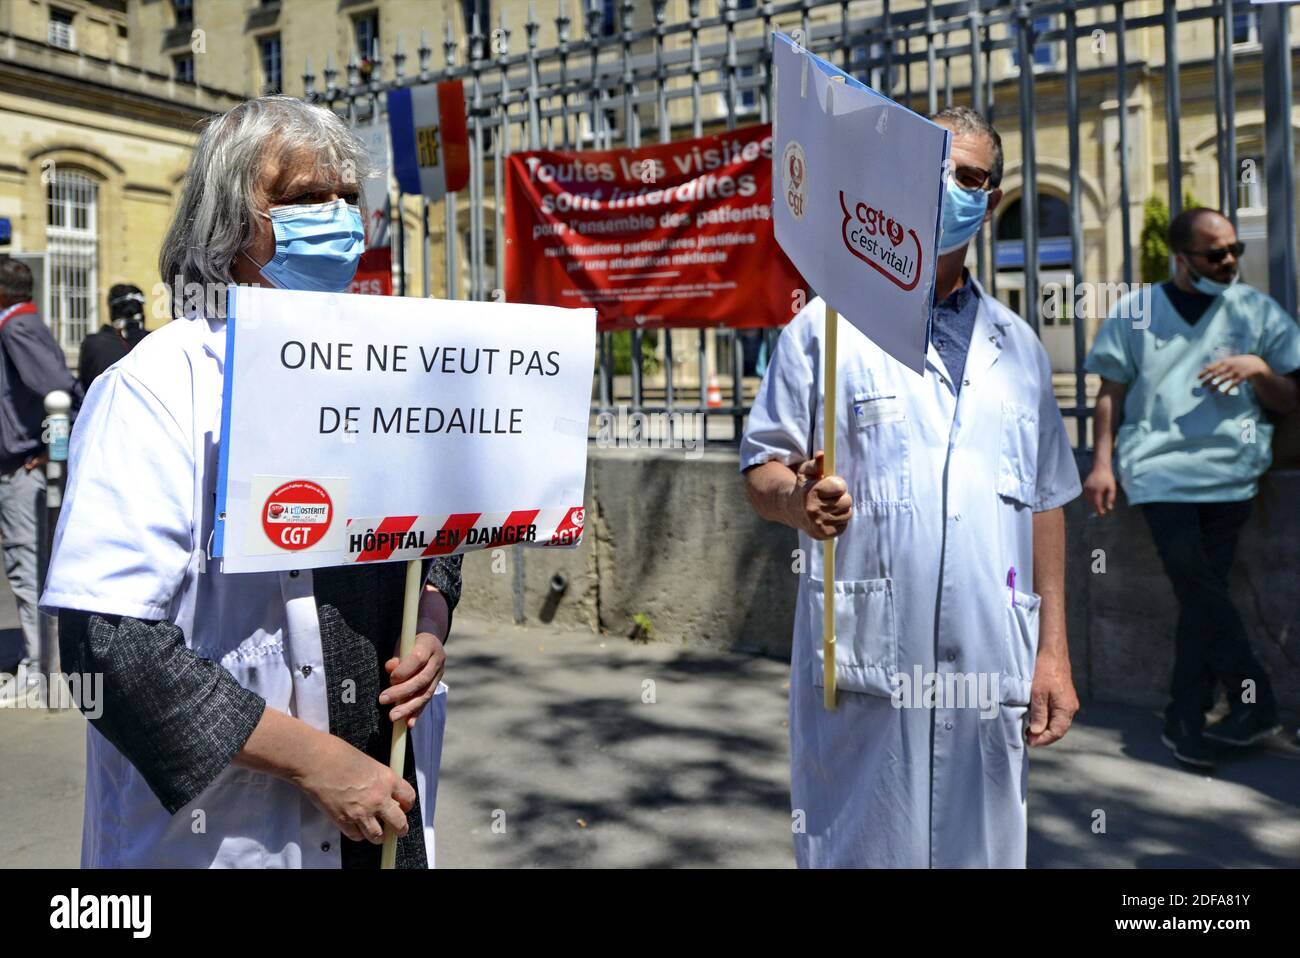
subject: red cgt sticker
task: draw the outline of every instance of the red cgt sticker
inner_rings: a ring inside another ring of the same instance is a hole
[[[328,530],[332,520],[332,502],[326,490],[317,483],[306,480],[296,480],[279,486],[271,493],[264,506],[262,521],[264,531],[272,543],[281,548],[293,551],[309,548],[320,542]]]

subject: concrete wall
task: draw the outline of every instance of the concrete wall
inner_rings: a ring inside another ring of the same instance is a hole
[[[522,616],[530,624],[552,621],[628,637],[634,630],[633,615],[648,615],[658,641],[749,650],[784,657],[789,655],[796,585],[792,566],[795,532],[757,519],[746,501],[734,451],[711,451],[692,461],[679,452],[591,449],[586,493],[587,535],[576,550],[501,550],[467,555],[461,609],[504,623],[515,621],[517,563],[523,560]],[[1123,504],[1104,520],[1089,515],[1080,498],[1067,507],[1069,637],[1076,685],[1082,698],[1155,707],[1164,703],[1171,668],[1176,605],[1141,514]],[[1300,470],[1270,473],[1241,540],[1232,591],[1258,656],[1265,662],[1285,709],[1300,713],[1300,587],[1300,509]],[[568,586],[560,601],[548,600],[551,576],[564,573]]]

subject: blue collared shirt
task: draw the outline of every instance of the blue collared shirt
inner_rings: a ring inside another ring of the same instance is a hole
[[[932,340],[951,377],[955,390],[959,392],[979,305],[979,294],[966,272],[963,272],[963,284],[942,301],[934,305],[932,311]]]

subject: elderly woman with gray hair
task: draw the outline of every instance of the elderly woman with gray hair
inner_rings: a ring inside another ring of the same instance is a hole
[[[208,561],[221,435],[225,288],[231,283],[341,292],[348,289],[365,243],[357,187],[368,168],[362,145],[332,111],[277,95],[251,100],[212,120],[200,137],[159,265],[176,316],[93,384],[72,435],[69,480],[42,607],[58,613],[63,670],[82,679],[79,705],[88,717],[83,867],[377,867],[385,826],[398,833],[397,867],[432,866],[433,812],[445,709],[443,646],[460,588],[459,557],[432,560],[422,595],[415,651],[397,658],[404,575],[403,564],[228,575]],[[390,723],[402,721],[412,727],[405,776],[387,767]]]

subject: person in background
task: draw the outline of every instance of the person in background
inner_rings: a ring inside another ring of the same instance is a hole
[[[1300,327],[1273,299],[1239,281],[1239,260],[1244,251],[1230,220],[1212,209],[1195,208],[1184,211],[1169,224],[1168,242],[1178,264],[1171,280],[1122,300],[1100,330],[1084,368],[1102,378],[1096,406],[1094,465],[1085,483],[1085,497],[1099,516],[1114,509],[1118,478],[1130,503],[1141,506],[1179,605],[1171,693],[1162,739],[1179,761],[1199,769],[1215,766],[1214,744],[1248,747],[1281,730],[1269,676],[1252,652],[1243,622],[1230,596],[1229,578],[1239,534],[1250,513],[1260,477],[1270,466],[1272,431],[1265,412],[1288,413],[1297,407],[1297,370],[1300,366]],[[1231,712],[1207,729],[1204,710],[1212,702],[1216,680],[1227,689]]]
[[[110,290],[108,298],[110,320],[97,331],[86,336],[81,347],[78,378],[84,391],[88,390],[95,379],[129,352],[148,333],[144,328],[144,296],[139,287],[129,284],[116,284]]]
[[[10,704],[37,685],[41,653],[37,599],[39,522],[44,504],[46,451],[42,437],[46,394],[59,389],[69,393],[76,409],[83,392],[67,367],[65,356],[32,301],[33,281],[29,266],[16,259],[0,254],[0,536],[3,540],[5,570],[16,600],[25,648],[14,674],[0,676],[0,705]]]

